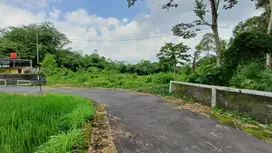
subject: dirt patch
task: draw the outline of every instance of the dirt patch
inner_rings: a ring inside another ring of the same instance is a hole
[[[109,115],[109,118],[112,130],[112,134],[114,138],[127,138],[131,136],[133,135],[125,129],[124,125],[120,124],[120,118],[112,115]]]
[[[109,122],[108,115],[106,111],[105,106],[100,104],[95,104],[96,106],[96,112],[90,134],[91,135],[90,142],[90,146],[88,150],[87,149],[87,153],[117,153],[117,151],[113,141],[113,137],[111,133],[112,131]]]
[[[193,112],[197,112],[201,114],[209,117],[211,112],[212,112],[212,109],[210,107],[202,105],[203,104],[197,103],[187,103],[185,100],[177,98],[171,97],[162,97],[165,101],[178,104],[178,105],[175,109],[181,110],[183,109],[188,110]]]

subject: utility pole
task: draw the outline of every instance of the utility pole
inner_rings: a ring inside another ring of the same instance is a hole
[[[38,37],[38,32],[36,32],[36,42],[37,56],[37,67],[38,69],[39,59],[39,50]]]
[[[39,44],[38,39],[38,32],[36,32],[36,42],[37,56],[37,72],[38,70],[37,80],[40,80],[39,73],[39,46],[38,42]],[[42,87],[41,86],[40,84],[40,91]]]

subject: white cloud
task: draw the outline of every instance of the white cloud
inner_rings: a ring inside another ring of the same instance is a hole
[[[53,11],[51,12],[49,12],[50,17],[54,20],[58,20],[58,19],[60,15],[61,11],[57,9],[54,7],[53,6]]]
[[[174,36],[170,36],[153,39],[132,41],[108,42],[101,43],[96,41],[108,41],[121,40],[135,38],[143,38],[156,36],[160,35],[171,34],[171,27],[177,23],[193,21],[196,17],[193,13],[194,1],[190,0],[175,0],[180,4],[179,7],[167,10],[162,10],[161,7],[164,1],[152,0],[147,0],[147,4],[152,13],[148,14],[142,13],[137,15],[132,21],[125,18],[119,20],[113,17],[103,18],[95,14],[89,14],[84,8],[79,8],[71,12],[65,12],[63,20],[56,20],[62,15],[61,11],[53,7],[53,11],[46,13],[40,10],[37,14],[32,13],[26,9],[0,3],[0,10],[6,13],[4,14],[0,14],[0,27],[13,25],[28,24],[34,22],[40,22],[44,20],[49,20],[54,22],[57,29],[66,34],[73,42],[70,46],[77,50],[81,50],[85,53],[90,53],[97,49],[100,54],[106,57],[116,60],[122,60],[131,62],[135,62],[141,59],[155,60],[159,48],[167,42],[180,42],[182,41],[187,44],[192,48],[200,41],[202,35],[211,30],[202,30],[196,38],[189,40],[183,40],[180,38]],[[259,13],[258,11],[254,10],[254,4],[242,0],[236,7],[231,10],[220,12],[219,21],[219,26],[229,27],[233,27],[240,21]],[[221,28],[219,31],[221,37],[227,39],[232,35],[232,28]],[[91,40],[89,41],[78,41],[80,40]],[[27,2],[32,0],[23,0]]]
[[[128,21],[128,19],[127,18],[123,18],[122,22],[123,20],[123,23],[127,23]]]
[[[10,5],[14,5],[12,6],[19,7],[25,9],[38,11],[40,9],[46,8],[50,5],[48,4],[55,3],[59,3],[63,1],[61,0],[0,0],[2,1],[9,4]]]
[[[9,3],[9,4],[14,6],[23,8],[28,9],[33,9],[44,8],[48,6],[48,0],[4,0],[4,1]]]
[[[37,14],[33,14],[30,12],[24,9],[16,8],[12,6],[9,6],[4,4],[0,4],[0,11],[1,9],[0,18],[0,27],[15,26],[17,25],[28,24],[35,22],[40,22],[44,19],[45,15],[45,12],[41,12]]]

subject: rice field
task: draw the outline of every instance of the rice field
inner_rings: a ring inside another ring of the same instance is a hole
[[[64,153],[71,152],[74,146],[83,144],[84,142],[82,127],[85,122],[93,117],[95,111],[92,103],[90,100],[80,97],[68,95],[64,95],[52,93],[40,96],[38,95],[28,95],[10,94],[0,93],[0,153],[30,153],[34,152],[43,153],[52,152]]]

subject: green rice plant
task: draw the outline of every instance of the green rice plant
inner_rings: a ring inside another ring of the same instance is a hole
[[[63,133],[56,136],[51,136],[49,140],[38,148],[38,151],[34,152],[37,153],[64,153],[73,152],[73,148],[75,144],[83,144],[84,142],[84,138],[82,130],[78,129],[73,129],[67,133]]]
[[[29,153],[37,151],[37,147],[48,141],[50,138],[50,136],[56,136],[60,133],[65,133],[70,130],[80,127],[83,123],[85,121],[91,118],[94,114],[94,108],[91,101],[85,98],[68,95],[63,95],[52,93],[45,95],[41,96],[37,95],[30,95],[8,94],[0,93],[0,152],[7,153]],[[70,124],[66,124],[65,128],[61,127],[65,122]]]
[[[85,122],[90,119],[90,115],[91,117],[94,113],[94,109],[90,109],[89,104],[85,103],[82,103],[70,113],[69,113],[62,118],[63,121],[61,125],[64,129],[76,129],[82,127]]]

